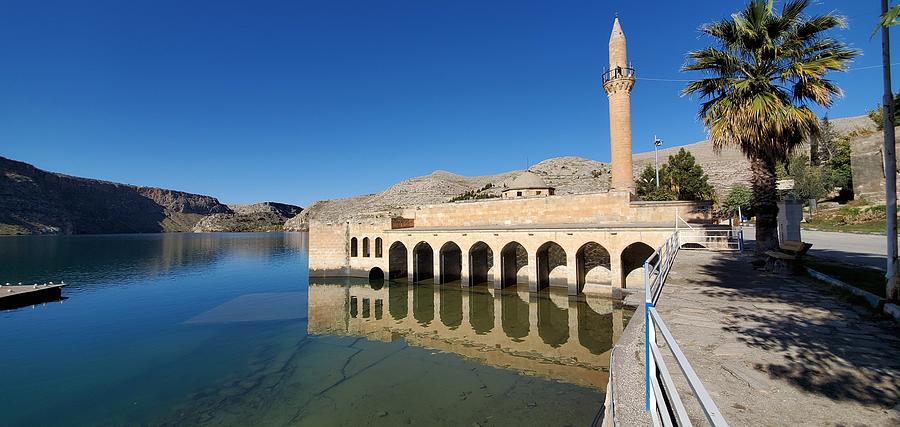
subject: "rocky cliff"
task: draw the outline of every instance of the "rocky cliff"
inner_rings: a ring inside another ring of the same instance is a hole
[[[273,202],[264,202],[250,205],[228,205],[232,212],[228,213],[216,213],[201,219],[193,227],[193,232],[239,232],[282,231],[286,221],[300,214],[303,209],[297,206]]]
[[[196,222],[208,215],[232,212],[229,208],[213,197],[157,188],[136,186],[76,177],[44,171],[28,164],[0,157],[0,234],[34,234],[145,233],[181,231],[190,231]]]

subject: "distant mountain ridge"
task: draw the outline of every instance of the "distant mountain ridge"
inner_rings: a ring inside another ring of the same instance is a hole
[[[260,231],[282,231],[286,221],[302,212],[302,207],[274,202],[264,202],[250,205],[229,205],[232,213],[217,213],[202,218],[193,226],[192,231],[197,232],[237,232]]]
[[[153,187],[145,187],[77,177],[45,171],[26,163],[0,157],[0,234],[91,234],[126,233],[190,232],[201,219],[216,215],[236,215],[235,210],[213,197]],[[280,212],[299,212],[301,207],[272,203],[267,205]],[[264,217],[264,223],[279,215],[256,215],[251,218]],[[253,228],[253,224],[244,221],[242,228]],[[248,208],[252,212],[256,213],[262,208]],[[219,227],[221,231],[240,231]],[[244,206],[235,209],[248,211]],[[288,218],[278,217],[282,223]]]

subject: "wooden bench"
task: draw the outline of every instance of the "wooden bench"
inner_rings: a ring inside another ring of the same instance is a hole
[[[784,241],[780,246],[778,251],[770,250],[765,252],[767,257],[766,270],[782,274],[799,274],[800,266],[799,260],[811,248],[812,244],[799,241]]]

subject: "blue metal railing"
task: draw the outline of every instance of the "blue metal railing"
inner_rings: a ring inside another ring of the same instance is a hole
[[[698,231],[706,236],[702,238],[698,237],[698,232],[693,230],[677,230],[644,262],[645,286],[645,371],[646,410],[650,411],[653,424],[657,426],[692,426],[685,407],[677,391],[671,374],[663,359],[657,340],[657,331],[661,335],[698,400],[710,424],[717,427],[728,425],[726,421],[708,393],[656,309],[664,284],[682,244],[686,243],[699,243],[698,240],[721,239],[722,236],[708,236],[705,231]],[[741,229],[727,231],[727,239],[738,239],[737,246],[740,251],[743,246]],[[725,248],[732,247],[726,243]]]

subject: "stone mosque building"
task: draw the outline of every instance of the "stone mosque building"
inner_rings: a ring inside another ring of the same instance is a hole
[[[550,196],[554,195],[554,189],[545,183],[543,179],[538,175],[529,171],[525,171],[512,179],[509,183],[505,184],[500,197],[505,198],[540,197]]]
[[[609,69],[602,74],[601,81],[609,102],[611,157],[611,189],[607,192],[559,195],[536,174],[526,171],[505,184],[501,198],[420,206],[404,209],[399,214],[373,213],[342,223],[309,220],[309,269],[311,278],[336,276],[387,279],[415,284],[421,282],[467,286],[487,285],[495,290],[516,285],[533,293],[549,286],[565,288],[569,295],[577,295],[587,288],[622,288],[635,283],[644,262],[681,222],[708,223],[709,202],[642,202],[635,199],[633,192],[630,96],[635,82],[635,70],[627,60],[626,37],[616,17],[609,41]]]

